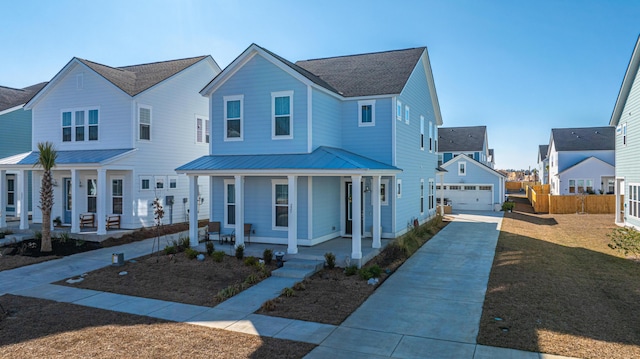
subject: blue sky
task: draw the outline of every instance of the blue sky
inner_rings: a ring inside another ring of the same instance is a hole
[[[0,34],[3,42],[0,60],[0,85],[19,88],[49,80],[74,56],[113,66],[121,66],[210,54],[223,68],[252,43],[256,43],[292,61],[315,58],[424,46],[428,48],[445,127],[487,125],[490,147],[495,148],[497,168],[534,168],[538,145],[548,143],[550,128],[607,126],[627,66],[640,29],[640,1],[605,0],[599,1],[516,1],[443,0],[437,1],[316,0],[292,1],[135,0],[49,1],[3,1],[0,5]]]

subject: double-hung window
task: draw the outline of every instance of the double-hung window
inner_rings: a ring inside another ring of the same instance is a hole
[[[627,212],[628,210],[628,215],[633,217],[640,218],[640,207],[639,203],[640,201],[639,197],[640,185],[635,184],[631,184],[628,188],[628,207]]]
[[[429,121],[429,151],[432,152],[433,152],[434,147],[433,144],[434,132],[433,125],[432,121]]]
[[[420,182],[420,214],[423,214],[424,212],[424,188],[425,182],[424,184],[424,179],[421,179]]]
[[[98,140],[98,136],[99,114],[97,109],[93,109],[88,111],[88,140],[91,141],[96,141]]]
[[[289,208],[288,191],[288,185],[286,181],[280,180],[273,180],[273,223],[274,229],[284,229],[288,228],[288,212]]]
[[[123,214],[123,179],[112,179],[112,213],[117,214]]]
[[[458,162],[458,175],[461,176],[466,176],[466,162]]]
[[[235,96],[226,96],[223,98],[224,104],[224,125],[225,141],[243,140],[243,126],[242,122],[243,116],[243,95],[237,95]]]
[[[435,208],[435,199],[434,201],[435,195],[435,180],[433,179],[429,179],[428,195],[429,199],[428,198],[429,206],[429,210],[431,210]]]
[[[626,146],[627,142],[627,123],[624,123],[622,127],[623,145]]]
[[[196,143],[209,143],[210,139],[210,122],[207,118],[200,116],[196,116]]]
[[[15,179],[13,178],[7,178],[7,205],[12,206],[16,205],[15,204]]]
[[[293,133],[292,129],[293,125],[293,91],[284,91],[280,92],[274,92],[271,94],[272,102],[272,139],[289,139],[293,137]]]
[[[420,116],[420,149],[423,150],[424,150],[424,139],[425,135],[424,124],[425,121],[424,116]]]
[[[140,105],[138,111],[139,133],[139,140],[151,140],[151,120],[152,118],[151,107],[147,106]]]
[[[225,205],[224,210],[225,226],[230,227],[234,226],[236,222],[235,213],[235,208],[236,204],[235,197],[235,183],[231,180],[225,180],[225,188],[224,199]]]
[[[83,111],[75,111],[75,142],[84,141],[85,137],[85,120],[84,116],[85,112]]]
[[[62,111],[62,142],[69,142],[98,141],[98,133],[99,111],[98,109],[72,109],[74,110]]]
[[[405,122],[406,124],[410,124],[410,110],[409,106],[405,106]]]
[[[402,196],[402,181],[401,179],[397,179],[396,187],[396,192],[397,198],[401,198]]]
[[[398,120],[402,121],[403,107],[401,102],[400,101],[396,101],[396,114],[397,120]]]
[[[361,127],[371,126],[375,126],[375,100],[367,100],[365,101],[358,101],[358,126]]]
[[[72,126],[72,112],[68,111],[70,112],[63,112],[62,115],[62,141],[64,142],[68,142],[72,141],[72,137],[71,133],[72,129],[71,124]]]

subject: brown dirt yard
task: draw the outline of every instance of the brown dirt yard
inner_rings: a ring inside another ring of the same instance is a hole
[[[301,358],[316,346],[311,344],[257,336],[168,321],[51,301],[10,295],[0,296],[0,305],[9,312],[7,316],[0,313],[0,358],[34,359],[39,358],[222,358]]]
[[[608,247],[609,240],[606,235],[615,228],[613,215],[542,215],[531,213],[523,203],[518,203],[514,212],[505,214],[488,285],[477,343],[582,358],[640,358],[640,263],[625,258]]]

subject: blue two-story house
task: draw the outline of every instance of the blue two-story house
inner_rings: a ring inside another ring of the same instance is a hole
[[[288,253],[297,253],[299,245],[310,246],[341,236],[352,237],[352,259],[359,262],[362,257],[361,237],[372,236],[374,249],[380,247],[382,238],[393,238],[406,232],[409,224],[426,221],[435,214],[435,186],[437,159],[434,133],[442,121],[426,47],[392,51],[291,62],[253,43],[200,92],[209,99],[211,126],[210,154],[177,168],[177,173],[189,175],[191,186],[190,198],[198,197],[197,177],[208,177],[210,185],[210,220],[222,222],[223,231],[242,233],[244,223],[252,223],[251,241],[288,245]],[[190,215],[191,245],[197,244],[197,224],[195,215]],[[243,244],[243,236],[237,236],[236,245]]]
[[[32,116],[31,110],[24,110],[24,105],[39,91],[45,86],[46,82],[19,89],[0,86],[0,158],[18,154],[27,151],[31,148]],[[31,176],[21,178],[19,172],[13,171],[0,170],[0,228],[6,227],[6,217],[17,217],[24,205],[26,210],[31,211]],[[26,227],[28,218],[24,217],[21,226]],[[25,196],[20,195],[24,192]]]

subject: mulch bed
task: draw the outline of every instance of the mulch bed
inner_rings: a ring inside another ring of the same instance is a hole
[[[205,256],[204,262],[187,258],[184,252],[166,256],[163,252],[125,261],[124,266],[111,266],[87,273],[82,282],[69,284],[64,280],[55,284],[142,297],[203,306],[214,306],[218,304],[214,297],[219,291],[233,284],[242,283],[251,274],[257,274],[261,271],[255,266],[246,266],[243,261],[231,256],[225,256],[222,262],[216,262],[209,256]],[[276,268],[273,263],[264,267],[269,272]],[[127,272],[126,276],[118,274],[122,272]]]
[[[45,300],[9,295],[0,296],[0,304],[8,313],[0,313],[0,357],[5,358],[197,358],[301,358],[316,346],[311,344],[245,334],[181,323],[177,323],[146,317]]]

